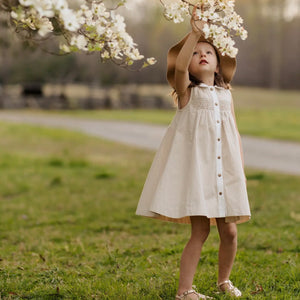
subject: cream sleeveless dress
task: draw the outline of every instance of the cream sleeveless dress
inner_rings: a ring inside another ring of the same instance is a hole
[[[232,96],[230,90],[216,86],[209,86],[202,83],[200,85],[192,88],[189,102],[181,109],[177,108],[176,113],[168,127],[166,132],[155,155],[144,185],[135,214],[180,223],[190,223],[190,216],[200,215],[209,218],[211,224],[216,224],[215,218],[225,218],[226,222],[241,223],[250,220],[250,211],[238,135],[231,109]]]

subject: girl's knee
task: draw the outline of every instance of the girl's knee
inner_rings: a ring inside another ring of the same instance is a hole
[[[210,227],[203,227],[203,228],[196,230],[192,230],[191,237],[191,239],[198,243],[203,244],[205,242],[209,235],[210,231]]]
[[[208,234],[204,234],[206,235],[202,235],[194,236],[196,235],[191,235],[190,239],[190,243],[195,247],[201,250],[208,236]]]
[[[210,232],[210,224],[209,219],[208,219],[205,217],[198,216],[196,217],[191,217],[192,228],[191,231],[191,239],[199,241],[200,243],[204,243],[208,236]]]
[[[218,227],[220,237],[222,241],[233,242],[237,240],[237,227],[235,223],[231,223],[219,222]]]
[[[230,226],[223,231],[223,236],[220,238],[226,239],[228,241],[235,241],[237,238],[237,231],[236,226]]]
[[[210,229],[206,229],[208,230],[204,230],[196,237],[201,241],[202,241],[203,244],[207,239],[209,235],[210,231]]]

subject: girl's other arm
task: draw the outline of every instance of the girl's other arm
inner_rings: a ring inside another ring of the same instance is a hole
[[[175,87],[176,91],[179,96],[183,95],[186,91],[190,83],[189,77],[189,73],[188,69],[191,61],[194,49],[195,45],[196,46],[201,34],[192,31],[185,42],[177,57],[175,68]]]

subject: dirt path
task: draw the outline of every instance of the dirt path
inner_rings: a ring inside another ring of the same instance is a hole
[[[16,112],[2,111],[0,114],[0,120],[18,123],[37,124],[35,125],[68,129],[82,132],[89,135],[105,138],[119,142],[147,149],[156,150],[158,147],[166,131],[167,126],[153,125],[149,125],[135,122],[117,121],[94,120],[55,115],[44,115]],[[271,140],[247,136],[242,136],[242,141],[245,161],[245,165],[263,170],[273,170],[289,174],[300,175],[300,143]]]

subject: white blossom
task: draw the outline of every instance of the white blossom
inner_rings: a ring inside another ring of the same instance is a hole
[[[120,32],[120,36],[128,46],[133,47],[137,45],[134,43],[132,38],[127,32],[123,31],[124,32]]]
[[[62,52],[67,53],[71,52],[71,50],[69,46],[65,44],[60,44],[60,50],[61,48]]]
[[[19,0],[19,3],[24,6],[28,6],[33,5],[35,1],[33,0]]]
[[[117,32],[121,32],[125,31],[125,28],[126,26],[124,22],[124,17],[120,15],[116,15],[112,17],[113,23],[114,21],[114,25],[113,27]]]
[[[15,11],[11,11],[11,17],[15,19],[18,19],[18,15]]]
[[[242,26],[243,20],[234,10],[235,4],[234,0],[208,0],[204,1],[198,0],[198,3],[192,3],[195,4],[199,4],[199,8],[195,11],[199,19],[206,22],[202,30],[206,38],[211,39],[213,44],[219,49],[223,56],[226,54],[234,58],[237,55],[238,49],[233,46],[235,43],[232,38],[232,31],[236,31],[236,35],[240,36],[242,40],[246,40],[248,33]],[[184,16],[189,16],[189,4],[182,0],[177,0],[169,4],[163,4],[165,9],[164,14],[167,19],[171,20],[175,23],[184,22]],[[204,10],[199,9],[203,3],[204,5]]]
[[[60,11],[60,17],[63,21],[65,28],[70,31],[77,31],[80,27],[80,25],[77,19],[76,15],[73,10],[69,9],[64,9]]]
[[[65,0],[52,0],[53,6],[56,10],[60,11],[61,10],[67,9],[68,7],[68,2]]]
[[[145,57],[140,54],[136,44],[126,30],[126,26],[124,17],[114,12],[117,8],[108,10],[102,1],[72,0],[19,0],[19,5],[11,8],[11,18],[15,20],[14,24],[29,31],[36,31],[40,37],[44,37],[50,33],[54,33],[60,35],[64,38],[64,42],[61,42],[59,47],[61,52],[68,53],[78,51],[92,52],[98,51],[103,60],[112,59],[115,61],[120,60],[127,65],[131,65],[134,61],[143,59]],[[153,64],[157,61],[153,58],[148,58],[147,65]],[[181,5],[181,14],[184,11],[183,6],[188,13],[188,5]],[[175,19],[181,21],[180,14],[176,14]]]
[[[247,39],[248,35],[248,33],[245,29],[244,31],[244,28],[241,28],[240,33],[239,31],[242,40],[243,40]]]
[[[101,55],[102,58],[105,59],[109,59],[110,57],[110,55],[108,51],[106,49]]]
[[[102,26],[101,24],[97,24],[96,27],[97,34],[100,36],[104,34],[106,31],[106,27]]]
[[[34,7],[38,13],[39,16],[41,17],[45,17],[50,18],[54,17],[55,13],[53,10],[53,4],[52,0],[34,0],[33,3]]]
[[[153,57],[149,58],[147,58],[147,63],[150,65],[152,65],[156,63],[156,59]]]
[[[45,17],[40,19],[38,24],[37,25],[38,30],[38,34],[43,37],[47,35],[48,33],[52,32],[54,28],[53,27],[52,23],[50,22],[48,18]]]
[[[93,15],[95,15],[99,17],[101,17],[108,18],[109,16],[109,12],[107,12],[105,5],[102,3],[99,4],[95,2],[93,2],[92,5],[92,9]]]
[[[70,44],[77,47],[80,51],[81,50],[87,51],[87,46],[88,42],[86,38],[84,37],[86,36],[80,35],[74,35],[71,39]]]
[[[138,60],[144,58],[144,56],[140,54],[138,49],[134,48],[136,49],[134,49],[130,52],[127,53],[128,57],[129,57],[133,60]]]
[[[184,21],[184,16],[190,15],[189,14],[189,5],[180,1],[176,2],[173,2],[167,5],[165,5],[165,10],[164,14],[167,19],[169,20],[173,20],[175,24],[176,23],[180,23]]]

